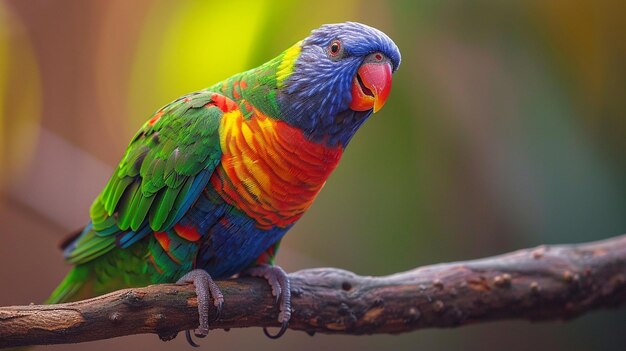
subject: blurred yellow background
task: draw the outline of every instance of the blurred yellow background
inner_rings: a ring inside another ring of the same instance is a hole
[[[595,240],[626,233],[626,1],[483,1],[311,1],[263,0],[259,1],[65,0],[14,0],[0,2],[0,268],[0,305],[43,301],[68,270],[56,245],[66,234],[87,223],[89,205],[103,186],[134,132],[156,109],[179,96],[201,88],[270,59],[323,23],[355,20],[383,30],[396,42],[404,56],[387,105],[362,128],[346,151],[343,160],[308,213],[285,238],[277,262],[289,271],[307,267],[333,266],[373,275],[387,274],[431,263],[476,258],[534,245]],[[450,330],[426,330],[398,336],[313,336],[291,331],[279,341],[266,340],[259,329],[212,332],[202,343],[204,348],[244,349],[465,350],[626,350],[626,311],[597,312],[568,323],[502,322]],[[167,344],[151,334],[78,345],[54,346],[50,350],[130,350],[134,349],[189,350],[182,336]]]

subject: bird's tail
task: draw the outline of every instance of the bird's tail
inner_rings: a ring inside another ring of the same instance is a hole
[[[72,268],[65,277],[44,303],[47,304],[55,304],[80,300],[94,296],[93,289],[93,281],[94,277],[92,264],[87,264],[77,265]],[[89,230],[90,226],[85,227],[72,233],[62,240],[59,245],[60,249],[66,252],[72,249],[79,238],[85,231]]]
[[[92,297],[94,296],[93,282],[95,278],[91,265],[87,264],[74,266],[45,302],[45,304],[55,304],[80,300]]]

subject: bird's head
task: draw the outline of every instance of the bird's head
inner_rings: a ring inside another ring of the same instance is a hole
[[[311,35],[284,53],[277,74],[279,91],[278,102],[281,108],[283,118],[288,122],[301,128],[311,139],[333,145],[340,144],[345,147],[358,128],[373,112],[377,112],[385,103],[391,88],[393,73],[398,69],[401,60],[398,48],[389,37],[377,29],[355,22],[325,25],[313,31]]]

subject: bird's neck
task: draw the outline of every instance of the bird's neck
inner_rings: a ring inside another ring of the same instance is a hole
[[[312,95],[306,99],[298,90],[294,91],[294,83],[292,78],[296,64],[301,52],[301,42],[298,42],[275,58],[258,67],[236,75],[207,89],[207,90],[219,92],[241,104],[244,110],[250,110],[250,105],[269,118],[282,121],[301,130],[309,141],[331,147],[339,146],[345,148],[352,137],[365,120],[369,117],[372,111],[353,111],[348,109],[337,112],[337,108],[323,103],[327,99],[322,96]],[[309,89],[314,87],[301,87]]]
[[[286,80],[292,73],[297,59],[300,52],[301,42],[298,42],[275,58],[251,70],[237,74],[206,89],[212,91],[219,92],[237,102],[245,101],[253,106],[259,111],[265,115],[272,118],[282,120],[288,119],[283,114],[279,106],[278,97],[281,92]]]

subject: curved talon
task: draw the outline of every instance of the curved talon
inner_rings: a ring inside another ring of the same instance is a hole
[[[281,328],[277,334],[273,335],[268,332],[267,328],[263,328],[264,334],[271,339],[276,339],[281,337],[286,332],[291,315],[291,286],[289,278],[283,269],[277,266],[273,266],[265,264],[261,264],[250,268],[243,273],[256,277],[262,277],[268,282],[271,287],[272,293],[275,298],[280,311],[278,316],[278,320],[281,324]]]
[[[191,330],[186,330],[185,332],[187,343],[193,347],[200,347],[200,345],[196,343],[195,342],[192,337],[190,331]]]
[[[208,312],[208,303],[210,298],[212,297],[217,311],[216,321],[220,316],[224,300],[223,295],[217,285],[206,271],[199,269],[195,269],[186,274],[177,281],[177,284],[182,284],[191,283],[195,285],[195,289],[198,301],[199,327],[194,330],[194,335],[199,338],[203,338],[206,337],[209,331]],[[187,341],[191,346],[198,347],[200,346],[192,339],[191,332],[192,331],[188,330],[185,332]]]
[[[284,334],[288,328],[288,321],[284,321],[281,326],[281,328],[277,334],[273,335],[270,334],[266,327],[263,328],[263,331],[266,336],[271,339],[277,339],[284,335]]]

